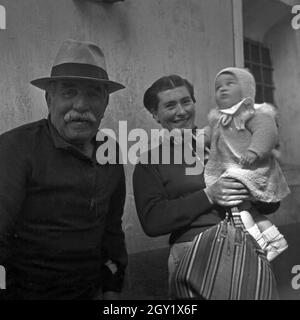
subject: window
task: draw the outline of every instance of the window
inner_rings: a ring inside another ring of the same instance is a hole
[[[256,95],[255,102],[257,103],[268,102],[274,104],[274,90],[275,88],[273,82],[273,69],[271,60],[270,55],[270,50],[262,44],[248,39],[244,39],[244,53],[245,67],[251,71],[255,78],[256,82]]]

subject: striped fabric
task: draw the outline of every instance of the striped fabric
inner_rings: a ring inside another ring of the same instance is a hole
[[[225,300],[268,300],[277,299],[276,282],[270,264],[266,258],[265,254],[252,237],[242,228],[235,226],[233,220],[228,217],[217,225],[196,236],[192,245],[181,261],[171,281],[171,296],[175,299],[200,299]]]

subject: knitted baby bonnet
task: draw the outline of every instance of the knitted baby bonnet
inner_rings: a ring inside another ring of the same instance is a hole
[[[230,73],[234,75],[237,79],[241,87],[243,98],[248,98],[246,97],[252,98],[254,102],[255,101],[256,87],[255,80],[253,76],[247,69],[234,67],[227,67],[219,72],[217,75],[215,80],[216,80],[218,76],[224,73]]]

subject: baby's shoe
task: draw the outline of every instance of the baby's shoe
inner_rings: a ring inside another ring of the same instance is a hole
[[[279,231],[275,225],[273,225],[261,233],[265,239],[268,243],[268,244],[265,250],[266,252],[267,258],[270,262],[271,261],[288,248],[288,245],[286,240],[282,234]]]

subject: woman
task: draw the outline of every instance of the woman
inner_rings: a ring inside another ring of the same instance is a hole
[[[170,145],[170,163],[146,164],[140,163],[136,165],[133,176],[133,185],[137,212],[143,229],[147,235],[154,237],[169,234],[170,252],[168,263],[169,280],[183,255],[189,247],[193,238],[200,233],[224,219],[226,211],[221,207],[231,207],[236,206],[249,199],[248,190],[238,181],[226,178],[220,179],[208,188],[205,186],[203,172],[192,175],[186,175],[186,169],[192,166],[184,161],[178,165],[174,160],[176,154],[183,151],[183,147],[171,138]],[[195,103],[194,90],[191,83],[177,75],[170,75],[158,79],[144,94],[144,105],[158,123],[165,129],[169,131],[176,129],[190,129],[194,135],[193,145],[194,149],[197,139],[195,121]],[[256,204],[257,210],[262,210],[264,214],[273,212],[278,208],[279,204],[270,205]],[[163,143],[158,146],[160,156],[163,148]],[[148,152],[148,160],[150,160],[154,150]]]

